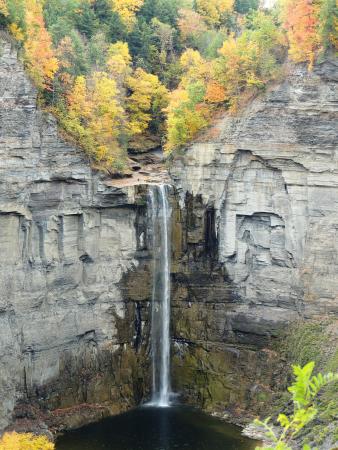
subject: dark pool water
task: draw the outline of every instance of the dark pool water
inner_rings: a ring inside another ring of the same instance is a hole
[[[248,438],[241,436],[239,428],[207,415],[197,410],[185,407],[156,408],[152,407],[143,407],[128,412],[67,433],[59,438],[56,443],[56,450],[253,450],[256,443]]]

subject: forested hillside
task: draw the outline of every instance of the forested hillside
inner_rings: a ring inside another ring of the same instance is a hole
[[[216,110],[221,107],[236,110],[242,102],[264,89],[268,82],[279,76],[280,68],[287,55],[295,62],[307,62],[310,71],[315,60],[337,46],[337,8],[335,0],[283,0],[269,11],[259,7],[258,0],[24,0],[0,0],[0,23],[2,28],[7,28],[16,40],[27,69],[40,92],[41,104],[56,116],[66,136],[84,149],[96,165],[111,172],[124,170],[128,148],[140,151],[161,145],[169,152],[178,150],[195,137],[198,132],[209,124]]]

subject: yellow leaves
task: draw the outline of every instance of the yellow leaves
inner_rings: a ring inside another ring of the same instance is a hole
[[[75,79],[73,87],[67,96],[68,104],[68,112],[61,120],[64,127],[86,151],[89,155],[109,169],[124,161],[127,153],[120,143],[127,137],[130,138],[145,132],[153,118],[162,114],[162,110],[167,104],[167,90],[160,82],[157,76],[150,74],[138,67],[133,74],[130,66],[131,60],[127,44],[120,42],[110,46],[106,65],[107,71],[95,71],[90,77],[79,76]]]
[[[91,78],[87,80],[83,76],[76,77],[73,89],[68,96],[68,114],[63,118],[62,123],[66,129],[88,153],[91,156],[97,161],[104,165],[107,169],[111,169],[118,158],[123,158],[123,152],[118,141],[123,123],[124,115],[124,111],[119,102],[118,96],[119,92],[115,80],[104,72],[94,72]]]
[[[281,39],[279,30],[271,17],[259,11],[251,19],[251,28],[247,29],[238,37],[230,36],[219,50],[219,58],[213,63],[213,72],[212,76],[224,89],[225,95],[225,99],[229,101],[230,106],[234,109],[239,98],[246,91],[246,96],[251,90],[251,93],[263,88],[268,81],[274,78],[277,66],[275,54],[280,45]]]
[[[26,41],[24,45],[25,57],[27,68],[38,87],[46,89],[50,89],[50,84],[58,68],[58,61],[53,50],[51,38],[45,26],[41,3],[36,0],[26,0],[26,15],[25,19],[27,28],[26,35]]]
[[[129,51],[128,44],[120,41],[119,41],[114,44],[111,44],[108,50],[107,67],[111,73],[117,77],[124,76],[128,74],[131,61],[131,57]]]
[[[169,153],[178,148],[186,144],[194,138],[198,132],[208,124],[207,116],[204,111],[196,107],[191,108],[188,104],[181,104],[180,108],[175,108],[171,105],[168,109],[167,124],[167,141],[165,147],[165,151]],[[173,96],[177,97],[177,94],[174,90]],[[185,94],[179,93],[178,95],[183,95],[185,98]]]
[[[185,89],[179,88],[170,93],[169,96],[169,104],[167,108],[166,107],[166,112],[170,112],[169,113],[173,112],[177,109],[183,104],[189,101],[189,97],[188,93]]]
[[[86,80],[84,76],[78,76],[75,80],[73,90],[68,94],[69,110],[70,114],[74,116],[79,116],[88,117],[90,112],[90,107],[86,98],[87,95]]]
[[[234,1],[232,0],[196,0],[196,9],[199,14],[203,17],[209,25],[216,26],[221,24],[225,14],[232,10]]]
[[[119,133],[119,125],[123,114],[123,110],[119,104],[117,97],[118,92],[115,81],[103,72],[95,72],[88,82],[82,75],[76,78],[72,92],[68,95],[69,109],[69,114],[70,118],[78,122],[90,132],[94,140],[98,142],[98,147],[107,141],[115,139]]]
[[[4,15],[5,17],[8,16],[8,11],[7,7],[6,0],[0,0],[0,14]]]
[[[170,152],[184,145],[194,138],[200,130],[208,124],[209,116],[209,107],[203,102],[206,91],[206,85],[209,75],[210,70],[208,65],[197,50],[188,49],[181,55],[180,62],[181,66],[184,71],[179,87],[169,94],[169,104],[165,111],[167,115],[167,140],[165,150]]]
[[[180,62],[182,66],[186,71],[192,67],[196,68],[200,66],[201,63],[202,65],[203,59],[198,51],[199,50],[188,49],[181,55]]]
[[[187,49],[181,56],[180,63],[184,71],[181,81],[181,85],[185,86],[191,82],[196,81],[204,80],[208,75],[208,66],[206,62],[197,50]]]
[[[142,7],[144,0],[112,0],[113,4],[112,6],[114,11],[118,13],[122,21],[126,26],[129,31],[133,28],[135,21],[135,16],[139,9]]]
[[[44,436],[35,436],[30,433],[21,433],[11,432],[9,433],[5,433],[0,440],[0,450],[54,450],[54,444],[48,441],[48,439]]]
[[[127,85],[131,92],[131,94],[127,99],[127,109],[129,113],[129,129],[131,134],[138,134],[144,132],[148,127],[148,125],[152,118],[152,112],[160,113],[167,103],[167,97],[168,93],[166,88],[161,84],[157,76],[146,73],[143,69],[138,68],[133,75],[127,79]]]
[[[14,23],[11,23],[8,27],[8,28],[10,32],[17,41],[20,42],[24,41],[25,37],[24,33],[18,25]]]

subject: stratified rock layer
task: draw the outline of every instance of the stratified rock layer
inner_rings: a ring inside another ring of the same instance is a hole
[[[303,66],[291,67],[284,82],[271,88],[235,116],[226,115],[175,160],[171,173],[179,193],[181,210],[177,212],[174,231],[176,284],[174,290],[175,338],[178,344],[173,368],[178,372],[174,381],[199,403],[215,404],[225,398],[228,403],[247,403],[255,384],[269,385],[269,355],[259,354],[280,329],[293,319],[338,313],[338,125],[337,60],[327,60],[309,73]],[[179,378],[189,368],[193,384]],[[216,364],[216,353],[225,355],[223,364]],[[192,393],[194,384],[200,386],[199,393]]]
[[[138,287],[138,297],[133,299],[133,285],[128,286],[128,271],[134,271],[139,264],[137,258],[144,253],[145,226],[143,218],[145,209],[137,206],[138,187],[119,188],[112,186],[100,176],[93,173],[82,152],[65,143],[58,135],[55,120],[37,108],[35,91],[17,58],[16,52],[7,41],[0,41],[0,308],[0,430],[9,422],[16,402],[24,399],[51,408],[67,407],[82,403],[106,403],[117,410],[140,399],[147,383],[143,383],[145,358],[139,347],[142,342],[140,335],[144,323],[140,300],[149,300],[147,277],[142,277],[142,293]]]

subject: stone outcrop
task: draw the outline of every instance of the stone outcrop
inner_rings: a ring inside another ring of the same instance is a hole
[[[309,73],[303,66],[291,67],[285,81],[271,88],[236,115],[225,115],[174,161],[171,175],[178,191],[180,208],[177,207],[173,238],[175,255],[174,275],[175,279],[173,299],[176,349],[174,360],[175,381],[196,403],[214,405],[223,398],[230,404],[249,405],[252,392],[258,397],[271,388],[273,369],[270,352],[264,350],[287,323],[300,318],[338,314],[338,123],[337,60],[328,60],[318,65]],[[190,377],[181,378],[188,371]],[[192,392],[194,385],[201,387]]]
[[[141,186],[116,187],[102,176],[92,171],[82,152],[69,145],[59,137],[55,120],[37,108],[35,91],[17,58],[16,52],[6,40],[0,40],[0,399],[0,430],[8,424],[16,404],[26,400],[52,409],[67,407],[83,403],[106,403],[112,411],[137,403],[144,394],[144,379],[147,375],[146,340],[142,338],[146,331],[146,303],[149,299],[149,276],[145,238],[146,231],[144,199]],[[143,274],[141,286],[132,286],[130,274],[139,271]]]

